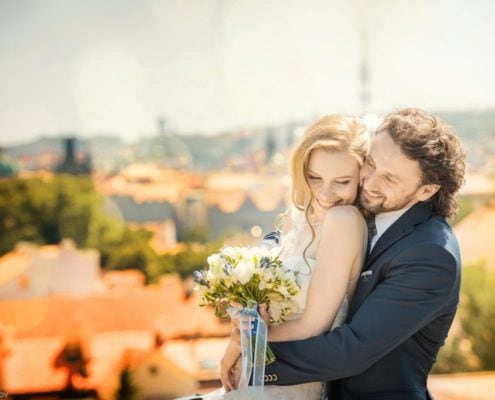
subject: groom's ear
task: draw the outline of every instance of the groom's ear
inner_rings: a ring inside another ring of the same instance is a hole
[[[421,187],[418,192],[417,196],[420,201],[426,201],[429,199],[438,192],[441,187],[439,184],[426,184]]]

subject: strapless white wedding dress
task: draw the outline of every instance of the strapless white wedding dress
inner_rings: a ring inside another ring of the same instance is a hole
[[[280,256],[283,262],[283,268],[297,273],[296,278],[300,290],[295,299],[298,305],[298,312],[292,314],[286,319],[299,319],[303,314],[305,307],[307,294],[315,260],[307,256],[305,261],[303,254],[304,250],[311,240],[311,236],[309,228],[302,213],[297,210],[293,210],[290,215],[292,226],[290,230],[280,238],[281,251]],[[321,399],[323,390],[322,383],[318,382],[313,382],[304,384],[284,386],[268,385],[264,386],[264,400],[314,400]],[[221,389],[202,396],[204,400],[248,399],[250,396],[243,396],[242,389],[226,393]],[[338,312],[332,327],[332,329],[340,325],[345,321],[348,311],[348,300],[346,295]],[[318,239],[321,225],[314,225],[316,236]],[[317,238],[314,245],[318,246]]]

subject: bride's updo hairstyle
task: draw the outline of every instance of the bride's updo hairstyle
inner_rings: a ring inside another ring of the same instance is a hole
[[[355,157],[361,167],[368,152],[370,145],[370,136],[367,127],[359,118],[339,115],[328,115],[323,117],[315,123],[308,127],[293,153],[291,158],[292,202],[295,207],[305,213],[305,217],[312,231],[312,239],[306,250],[314,240],[315,236],[315,232],[310,220],[311,215],[313,211],[312,207],[313,195],[309,185],[308,170],[309,163],[312,152],[317,149],[323,149],[329,152],[346,152]]]

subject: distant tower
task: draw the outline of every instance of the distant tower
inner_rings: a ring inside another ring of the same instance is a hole
[[[357,24],[359,31],[358,39],[359,41],[360,63],[359,68],[359,105],[361,114],[369,112],[369,108],[371,104],[371,97],[369,85],[369,75],[368,44],[369,46],[368,37],[367,26],[366,3],[361,0],[356,0],[354,4],[355,4],[357,15]]]
[[[139,157],[142,161],[155,163],[163,167],[187,171],[193,169],[193,158],[190,150],[186,142],[176,134],[167,129],[166,119],[162,118],[157,118],[157,130],[152,138],[142,143],[138,151]]]
[[[294,143],[295,139],[295,134],[296,124],[292,123],[287,126],[287,133],[286,140],[287,148],[291,148]]]
[[[64,167],[72,169],[76,169],[75,150],[75,138],[68,138],[66,139],[65,140],[65,158],[63,163]]]
[[[269,130],[266,137],[265,148],[265,164],[271,163],[270,162],[276,150],[276,143],[273,130]]]
[[[88,154],[83,162],[77,162],[75,155],[75,146],[76,140],[73,136],[65,139],[65,153],[64,160],[60,163],[56,169],[56,171],[60,173],[64,173],[76,175],[89,174],[91,173],[91,159]]]
[[[367,60],[363,57],[361,61],[360,70],[360,103],[361,113],[368,112],[370,104],[371,97],[370,99],[369,82],[369,76]]]
[[[159,129],[159,133],[161,137],[165,137],[166,135],[166,129],[165,131],[166,124],[166,120],[163,118],[159,118],[158,121]]]

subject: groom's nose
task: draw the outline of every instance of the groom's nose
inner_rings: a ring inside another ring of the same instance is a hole
[[[370,192],[377,191],[379,188],[379,184],[376,173],[373,171],[361,175],[361,187],[365,189]]]

